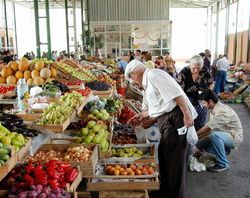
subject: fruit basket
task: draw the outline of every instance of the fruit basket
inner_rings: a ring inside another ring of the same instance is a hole
[[[65,140],[63,139],[54,139],[50,142],[54,144],[46,144],[42,145],[34,155],[29,157],[28,160],[35,160],[39,157],[41,157],[47,160],[51,157],[49,156],[54,156],[59,159],[62,159],[62,161],[66,161],[73,165],[74,166],[78,166],[80,169],[83,177],[93,175],[95,171],[95,169],[99,159],[98,150],[98,146],[97,146],[93,144],[86,144],[82,145],[82,144],[69,143],[69,141],[64,141]],[[90,153],[86,154],[86,153],[81,154],[79,150],[79,148],[83,149],[83,147],[89,151]],[[55,142],[60,141],[60,144]],[[81,159],[83,161],[77,160],[81,158]],[[81,157],[76,157],[79,155]],[[65,142],[63,144],[62,141],[63,141]]]
[[[155,163],[156,162],[155,157],[155,148],[154,144],[127,144],[123,145],[112,145],[111,149],[111,153],[112,153],[111,157],[106,159],[101,160],[101,163],[147,163],[151,162]]]
[[[90,191],[121,190],[155,190],[159,189],[158,173],[155,169],[150,166],[143,164],[114,164],[116,165],[110,164],[104,165],[97,165],[96,174],[92,177],[88,177],[87,190]],[[113,175],[107,175],[111,173]],[[149,171],[147,171],[150,170],[150,174]]]

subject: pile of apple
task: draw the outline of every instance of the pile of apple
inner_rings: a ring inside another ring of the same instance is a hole
[[[107,122],[111,121],[111,117],[109,113],[108,113],[106,109],[100,109],[102,110],[95,109],[88,115],[88,119],[91,120],[100,120],[104,122],[109,121]]]
[[[155,173],[155,167],[150,164],[149,165],[143,164],[145,165],[138,165],[134,164],[128,165],[121,165],[118,164],[114,165],[107,165],[105,168],[105,170],[106,174],[111,175],[121,175],[125,176],[142,175],[150,175]]]
[[[108,138],[110,133],[106,124],[99,120],[98,122],[92,120],[88,122],[86,127],[82,128],[80,134],[79,132],[79,136],[83,139],[83,143],[90,144],[88,143],[92,143],[100,145],[101,151],[107,151],[109,147],[109,143]]]
[[[143,150],[142,152],[140,149],[139,149],[135,147],[128,147],[126,148],[113,148],[112,151],[112,156],[117,157],[129,157],[140,158],[144,156]]]
[[[59,68],[60,68],[66,72],[70,74],[74,77],[85,82],[90,82],[94,80],[97,80],[93,73],[89,70],[86,69],[78,70],[70,65],[66,64],[62,62],[58,62],[57,64]]]

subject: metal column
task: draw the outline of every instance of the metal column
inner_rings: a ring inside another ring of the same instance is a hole
[[[40,42],[40,35],[39,28],[40,30],[39,25],[39,17],[38,4],[38,0],[34,0],[34,9],[35,23],[36,37],[36,41],[37,57],[39,58],[41,57]]]
[[[65,7],[66,23],[66,27],[67,47],[67,51],[69,55],[71,51],[74,51],[76,56],[77,50],[77,37],[76,20],[76,11],[75,0],[69,1],[71,0],[65,0]],[[73,25],[69,25],[69,8],[73,9],[72,11],[73,17],[73,21],[70,21],[74,24]],[[70,29],[73,29],[73,35],[72,35],[74,40],[73,44],[70,43]],[[69,5],[69,2],[73,3],[71,4],[73,5]]]
[[[5,22],[5,26],[6,36],[7,46],[6,44],[8,50],[9,46],[9,41],[8,28],[7,15],[6,0],[4,0],[4,10]]]
[[[225,43],[224,54],[227,54],[228,53],[228,49],[229,33],[229,24],[230,8],[230,0],[227,0],[226,15],[226,20],[225,24],[226,22],[225,26],[226,24],[225,31]]]
[[[13,5],[14,19],[15,35],[16,47],[16,54],[18,58],[18,49],[17,36],[17,32],[16,19],[15,3],[13,0]]]
[[[48,59],[51,59],[51,43],[50,28],[50,24],[49,7],[49,0],[45,0],[45,13],[46,13],[45,17],[43,16],[39,16],[39,0],[34,0],[34,5],[35,21],[36,35],[36,39],[37,57],[40,58],[41,56],[41,45],[47,45]],[[40,26],[39,19],[43,19],[41,18],[45,18],[46,20],[47,38],[47,42],[45,43],[41,43],[40,36]]]
[[[82,49],[83,49],[85,41],[84,42],[85,37],[84,24],[84,17],[83,19],[84,11],[83,0],[81,0],[81,32],[82,30],[81,34],[82,44]]]
[[[216,41],[215,46],[215,57],[218,57],[218,40],[219,26],[219,2],[220,4],[219,0],[217,3],[216,18],[216,36],[215,43]]]
[[[51,61],[52,56],[51,55],[51,43],[50,28],[50,21],[49,6],[49,0],[45,0],[46,17],[47,35],[47,44],[48,48],[47,46],[48,52],[48,57]]]
[[[235,49],[234,60],[234,64],[237,64],[236,60],[237,56],[236,58],[237,54],[237,50],[238,46],[237,48],[238,42],[238,36],[237,35],[238,29],[237,25],[238,27],[238,19],[239,5],[239,1],[236,2],[237,4],[236,19],[236,25],[235,38],[236,36],[235,43]]]
[[[88,26],[87,33],[87,45],[91,46],[89,45],[91,44],[90,41],[91,43],[90,36],[91,36],[90,33],[90,22],[89,7],[89,0],[85,0],[87,1],[87,10],[86,8],[87,16],[87,28]]]

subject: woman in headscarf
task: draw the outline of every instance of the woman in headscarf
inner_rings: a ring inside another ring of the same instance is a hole
[[[204,68],[203,67],[203,58],[199,55],[194,55],[190,60],[190,65],[182,69],[179,75],[177,80],[193,105],[198,113],[198,117],[195,119],[194,123],[196,130],[198,130],[204,126],[206,119],[207,112],[206,108],[203,108],[201,104],[199,102],[199,92],[208,89],[212,89],[213,87],[213,79],[209,71],[208,71]]]

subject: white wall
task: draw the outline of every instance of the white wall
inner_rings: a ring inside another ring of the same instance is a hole
[[[170,8],[170,20],[172,20],[172,57],[175,59],[190,59],[193,55],[198,54],[206,49],[206,33],[207,13],[207,9],[203,8]]]

